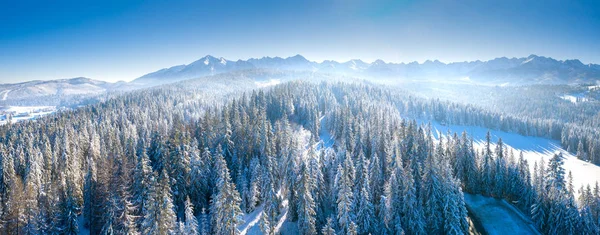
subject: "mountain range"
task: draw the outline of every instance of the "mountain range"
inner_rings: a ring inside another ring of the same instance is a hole
[[[600,65],[594,64],[584,64],[578,60],[556,60],[552,58],[534,55],[521,58],[510,58],[502,57],[487,61],[479,61],[444,63],[437,60],[428,60],[423,63],[388,63],[378,59],[370,64],[357,59],[344,62],[328,60],[319,63],[308,60],[300,55],[285,58],[277,57],[267,57],[233,61],[208,55],[187,65],[180,65],[152,72],[134,80],[133,83],[140,84],[162,84],[226,72],[254,69],[264,69],[306,71],[339,74],[370,79],[385,79],[436,80],[446,80],[459,79],[494,84],[502,84],[506,83],[515,85],[528,84],[559,84],[582,83],[593,83],[600,80]]]
[[[480,61],[445,63],[435,60],[429,60],[422,63],[413,62],[409,63],[389,63],[379,60],[368,63],[358,59],[341,62],[330,60],[319,62],[310,61],[300,55],[285,58],[277,57],[265,57],[233,61],[208,55],[187,65],[179,65],[149,73],[129,82],[110,83],[82,77],[78,78],[43,81],[32,81],[13,84],[0,84],[0,104],[27,99],[38,99],[44,97],[60,98],[70,96],[102,94],[111,91],[121,91],[153,86],[170,83],[212,75],[230,73],[234,76],[239,76],[245,71],[272,71],[280,73],[299,72],[354,78],[391,81],[458,81],[468,83],[498,85],[557,84],[598,83],[600,79],[600,65],[594,64],[584,64],[578,60],[558,60],[548,57],[533,55],[521,58],[509,58],[503,57],[485,61]]]

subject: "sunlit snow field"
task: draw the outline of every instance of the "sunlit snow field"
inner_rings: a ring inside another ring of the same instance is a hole
[[[530,169],[533,173],[534,162],[539,162],[541,158],[547,163],[550,158],[556,153],[561,152],[564,158],[564,167],[567,173],[571,171],[573,178],[573,184],[576,190],[575,194],[577,195],[579,187],[588,185],[593,186],[598,181],[600,181],[600,167],[590,163],[578,159],[573,155],[569,153],[561,147],[558,141],[537,137],[525,136],[513,133],[510,133],[489,129],[492,137],[491,142],[496,143],[500,137],[504,144],[514,149],[515,159],[518,159],[519,152],[523,152],[524,158],[528,161]],[[431,122],[432,128],[435,130],[434,135],[437,139],[440,134],[445,135],[449,129],[453,133],[461,133],[466,130],[468,135],[472,137],[474,141],[474,146],[479,151],[483,148],[485,141],[485,137],[488,129],[475,126],[445,125],[445,126],[435,122]]]

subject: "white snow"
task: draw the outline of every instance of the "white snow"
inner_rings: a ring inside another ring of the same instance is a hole
[[[353,70],[358,70],[358,68],[355,61],[353,59],[351,62],[352,65],[349,67]]]
[[[529,58],[521,63],[521,64],[525,64],[531,62],[532,61],[537,57],[533,57]]]
[[[2,100],[7,100],[8,96],[8,94],[9,94],[11,90],[6,90],[2,92]]]
[[[334,137],[330,135],[330,133],[328,129],[327,129],[325,116],[323,116],[319,119],[320,123],[320,131],[319,135],[320,140],[323,144],[323,147],[326,148],[331,148],[333,145],[335,141]]]
[[[204,60],[204,64],[207,65],[209,64],[209,60],[208,57]]]
[[[281,83],[281,80],[279,79],[271,79],[267,81],[255,81],[255,85],[260,88],[262,88],[276,85]]]
[[[6,116],[8,114],[12,115],[12,122],[16,122],[20,121],[33,119],[56,112],[56,106],[10,106],[4,109],[0,109],[0,116]],[[3,125],[7,123],[7,119],[3,121],[0,121],[0,125]]]
[[[249,234],[247,235],[261,234],[259,223],[263,213],[263,206],[262,204],[258,207],[252,212],[248,214],[244,215],[243,220],[244,218],[245,223],[238,228],[240,231],[240,235],[242,235]]]
[[[584,96],[580,94],[581,95],[564,95],[560,96],[561,99],[569,101],[573,103],[584,102],[588,101],[588,99],[584,97]]]
[[[223,57],[220,58],[220,62],[222,65],[226,65],[227,62],[226,61]]]
[[[45,110],[50,111],[50,110],[54,110],[57,108],[54,106],[9,106],[9,108],[4,110],[7,112],[24,113],[37,113],[41,112]]]
[[[275,234],[289,234],[294,235],[299,234],[297,223],[293,222],[287,221],[288,207],[289,209],[288,201],[286,198],[282,203],[283,208],[282,213],[276,227],[275,228]]]
[[[489,235],[520,234],[540,234],[534,227],[531,221],[527,217],[523,215],[514,207],[503,200],[465,193],[464,196],[466,205],[473,215],[472,217],[479,222]]]
[[[600,181],[600,167],[591,163],[583,161],[577,158],[563,149],[558,141],[537,137],[525,136],[517,134],[494,130],[490,130],[491,137],[491,142],[496,143],[498,138],[502,138],[503,143],[514,150],[515,159],[518,159],[519,152],[522,151],[525,159],[528,161],[530,169],[533,172],[534,161],[539,163],[540,159],[543,159],[547,165],[549,159],[556,153],[561,152],[564,158],[564,167],[567,172],[571,171],[573,178],[573,184],[576,190],[580,188],[578,187],[589,185],[593,186],[597,181]],[[434,132],[434,137],[438,138],[439,134],[445,135],[448,130],[458,133],[467,132],[469,136],[473,138],[475,147],[478,151],[484,146],[485,138],[488,129],[474,126],[468,126],[450,125],[444,126],[438,123],[431,122]]]
[[[600,85],[595,85],[591,86],[588,86],[588,90],[593,91],[591,90],[596,90],[600,89]]]

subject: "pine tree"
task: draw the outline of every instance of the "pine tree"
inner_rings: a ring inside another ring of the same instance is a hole
[[[262,167],[257,157],[255,157],[251,160],[250,165],[250,171],[251,169],[250,178],[250,185],[248,194],[247,199],[248,203],[247,210],[249,212],[254,211],[255,208],[258,204],[260,200],[261,195],[260,194],[260,189],[261,181],[260,183],[261,175],[261,169]]]
[[[271,165],[271,158],[267,158],[267,170],[263,171],[263,175],[262,178],[263,184],[262,188],[264,189],[263,198],[264,203],[263,208],[263,213],[261,221],[261,230],[265,234],[274,234],[274,228],[276,224],[277,220],[278,211],[279,205],[278,199],[274,188],[271,171],[268,170]]]
[[[538,166],[537,162],[534,165],[534,186],[536,194],[533,201],[531,211],[531,215],[532,219],[541,231],[546,231],[547,221],[546,189],[545,186],[545,177],[546,173],[543,158]]]
[[[402,215],[403,227],[406,228],[405,231],[410,234],[424,234],[426,233],[425,229],[426,223],[423,213],[423,208],[417,197],[414,182],[412,175],[411,168],[407,167],[404,172],[404,180],[402,183],[402,198],[403,205],[402,210]]]
[[[169,180],[165,170],[163,170],[157,183],[152,176],[149,186],[148,200],[144,207],[143,212],[144,217],[142,223],[142,234],[169,234],[176,230],[177,226],[176,221],[176,216],[173,207],[170,191]]]
[[[385,214],[384,219],[386,227],[394,234],[400,234],[404,233],[404,227],[402,215],[404,208],[403,194],[404,192],[403,178],[405,174],[402,166],[395,165],[395,169],[391,174],[389,179],[386,184],[385,189]]]
[[[150,165],[150,161],[144,150],[138,154],[138,159],[134,170],[132,190],[133,192],[133,204],[137,210],[137,214],[139,218],[136,224],[141,225],[145,216],[146,218],[145,210],[153,206],[151,200],[154,200],[154,198],[150,198],[151,191],[155,189],[155,176]]]
[[[328,217],[327,222],[323,228],[322,227],[321,233],[324,235],[336,235],[336,232],[333,227],[333,219]]]
[[[61,227],[59,227],[60,234],[74,235],[79,233],[79,229],[77,220],[77,216],[78,216],[77,212],[79,208],[73,194],[73,189],[72,191],[71,183],[67,183],[67,187],[65,197],[62,204]]]
[[[240,208],[241,199],[238,192],[236,191],[235,186],[231,181],[228,168],[222,154],[217,154],[215,162],[215,169],[217,177],[216,182],[216,186],[219,190],[215,194],[211,203],[211,213],[212,225],[211,227],[214,234],[226,234],[230,235],[239,234],[238,226],[243,223],[242,216],[242,212]]]
[[[442,184],[443,184],[439,178],[438,170],[431,160],[429,160],[425,170],[424,181],[423,189],[420,197],[423,201],[424,205],[424,215],[426,219],[427,223],[427,227],[430,232],[434,234],[441,233],[443,224],[443,218],[441,217],[442,211],[443,206],[442,201],[445,196],[443,190]]]
[[[337,192],[337,215],[338,223],[340,227],[341,231],[348,232],[349,226],[354,216],[352,213],[353,211],[352,204],[353,206],[353,194],[352,190],[353,184],[353,179],[352,175],[353,165],[351,160],[349,156],[347,155],[344,161],[344,168],[340,164],[338,167],[337,186],[336,184]]]
[[[202,235],[208,235],[210,231],[210,224],[207,218],[208,216],[206,212],[205,208],[203,208],[200,217],[201,217],[200,226],[200,230],[199,234]]]
[[[312,194],[313,180],[309,173],[308,167],[307,167],[305,162],[301,167],[300,172],[300,178],[298,181],[298,201],[292,203],[297,203],[299,212],[298,219],[298,225],[300,234],[316,234],[316,220],[315,203]]]
[[[187,197],[185,203],[185,234],[192,235],[199,234],[198,223],[197,219],[194,215],[193,208],[193,206],[189,198],[190,197]]]
[[[360,190],[360,195],[358,198],[357,209],[357,213],[356,220],[360,226],[358,231],[361,233],[367,233],[372,232],[375,225],[375,220],[374,222],[375,217],[374,206],[371,199],[368,181],[368,178],[364,178],[365,180],[362,185],[361,192]]]
[[[349,226],[348,227],[347,235],[357,235],[358,233],[357,229],[357,225],[353,222],[350,222]]]
[[[554,188],[558,191],[566,191],[565,182],[565,174],[563,166],[563,160],[562,153],[554,154],[552,158],[548,161],[548,168],[545,176],[547,180],[546,186],[546,190],[549,190],[550,188]]]

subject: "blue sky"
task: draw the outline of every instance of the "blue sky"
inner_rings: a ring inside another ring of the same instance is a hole
[[[600,1],[513,0],[497,1],[406,0],[236,1],[165,1],[161,0],[93,1],[14,1],[2,0],[0,4],[0,83],[39,79],[43,80],[84,76],[105,81],[132,80],[146,73],[170,66],[189,63],[208,54],[233,60],[267,56],[291,56],[300,53],[310,60],[321,61],[325,59],[344,61],[356,58],[370,61],[381,59],[390,62],[406,62],[438,59],[445,62],[485,60],[503,56],[520,57],[536,54],[561,59],[579,59],[584,63],[600,63]]]

